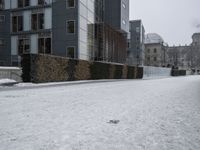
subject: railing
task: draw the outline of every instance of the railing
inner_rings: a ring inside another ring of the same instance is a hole
[[[171,68],[157,67],[149,66],[145,66],[143,67],[144,69],[144,78],[154,78],[167,77],[171,76]]]
[[[18,82],[21,82],[22,81],[21,76],[22,72],[21,68],[15,67],[0,67],[0,79],[12,79]]]

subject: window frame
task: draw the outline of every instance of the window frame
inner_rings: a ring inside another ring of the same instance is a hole
[[[19,4],[20,0],[17,0],[17,8],[20,8],[29,7],[31,3],[30,4],[30,0],[28,0],[28,6],[27,4],[27,0],[21,0],[22,4],[21,2],[21,5],[19,5],[20,3]]]
[[[66,8],[75,8],[76,6],[76,2],[77,1],[73,0],[74,1],[74,5],[72,6],[67,5],[69,4],[68,1],[70,0],[66,0]]]
[[[67,20],[66,23],[66,30],[67,34],[76,34],[76,21],[74,20]],[[68,23],[70,22],[74,22],[74,32],[69,32],[68,27]]]
[[[52,54],[52,38],[49,36],[45,37],[38,37],[38,54]],[[47,44],[46,43],[47,39],[50,39],[50,45],[51,43],[50,49],[50,53],[46,53],[46,46]],[[43,49],[41,53],[40,51],[40,47],[39,49],[40,45],[39,42],[40,44],[39,40],[41,40],[41,39],[45,40],[43,42],[44,49]]]
[[[20,32],[24,31],[24,16],[22,15],[14,15],[10,18],[12,18],[11,20],[13,21],[10,22],[12,22],[11,26],[12,30],[11,30],[13,33]],[[21,18],[22,20],[22,25],[21,23],[22,27],[22,30],[19,30],[19,17],[23,17]],[[13,20],[15,19],[13,19],[15,16],[16,18],[16,24],[14,27]],[[13,30],[15,26],[16,30],[16,31]]]
[[[32,13],[31,16],[31,29],[32,31],[43,30],[45,29],[45,14],[43,12],[39,12],[37,13]],[[40,19],[40,15],[43,15],[43,28],[40,28],[41,24]],[[36,24],[36,28],[32,28],[35,26],[35,24],[33,24],[33,15],[36,15]]]
[[[31,51],[31,39],[29,38],[19,38],[18,41],[18,50],[17,48],[18,52],[17,50],[18,54],[18,55],[27,54],[29,54]],[[25,43],[24,45],[24,41],[27,40],[29,41],[29,52],[25,51],[26,45]],[[20,40],[23,40],[23,48],[22,53],[20,52],[19,47]]]

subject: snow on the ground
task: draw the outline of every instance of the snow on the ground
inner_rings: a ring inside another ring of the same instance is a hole
[[[17,81],[10,79],[0,79],[0,85],[3,84],[8,83],[12,83]]]
[[[191,76],[189,77],[182,77],[153,80],[131,80],[118,82],[86,84],[66,86],[62,85],[58,87],[51,87],[32,89],[0,91],[0,150],[200,150],[200,76]]]
[[[6,69],[4,70],[9,70],[9,69],[13,70],[17,70],[21,68],[17,67],[6,67],[0,66],[1,71],[2,70]]]

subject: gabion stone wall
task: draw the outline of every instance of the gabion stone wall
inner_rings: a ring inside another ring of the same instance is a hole
[[[61,57],[54,56],[50,55],[32,54],[27,54],[22,56],[22,63],[21,61],[22,69],[22,78],[24,82],[42,83],[47,82],[73,81],[78,80],[87,80],[110,79],[138,79],[143,77],[143,69],[144,68],[140,67],[129,66],[121,64],[106,63],[100,62],[91,62],[82,60],[72,59]]]

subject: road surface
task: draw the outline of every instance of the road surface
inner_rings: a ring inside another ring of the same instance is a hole
[[[182,77],[162,79],[146,80],[131,80],[116,82],[107,82],[88,84],[79,84],[68,86],[63,85],[54,87],[53,86],[41,88],[28,88],[21,90],[14,89],[12,90],[0,90],[0,150],[200,150],[200,76],[190,76],[188,77]]]

